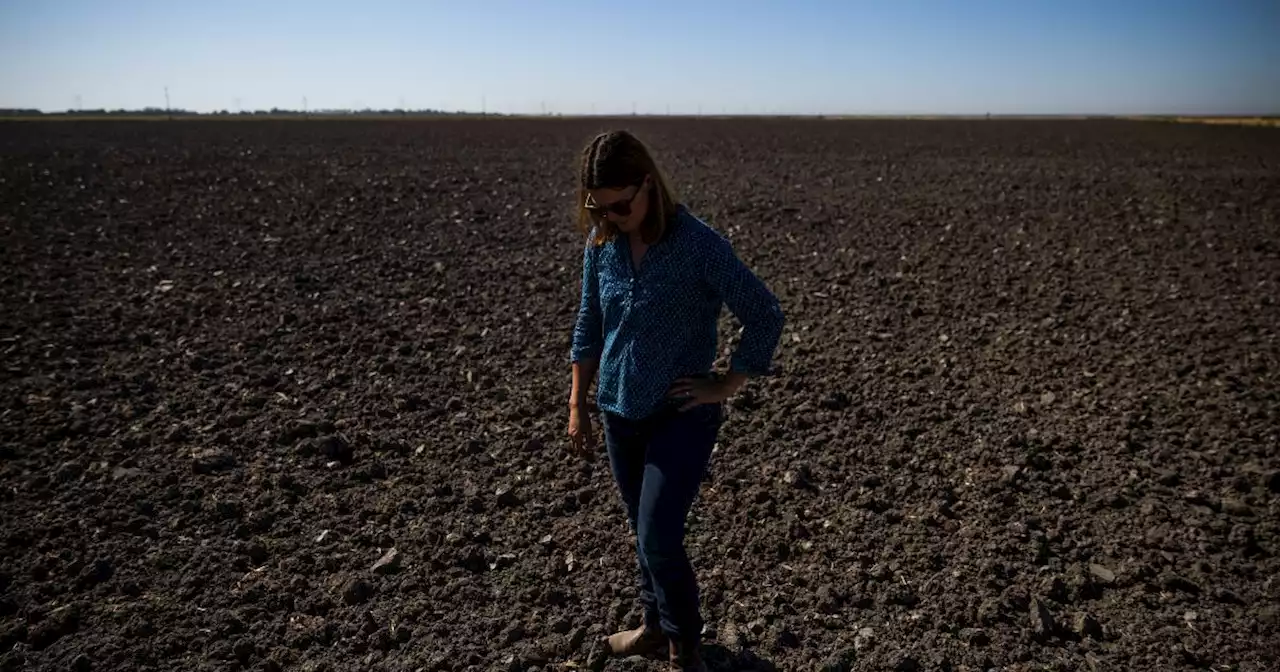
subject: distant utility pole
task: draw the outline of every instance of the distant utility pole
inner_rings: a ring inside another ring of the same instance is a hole
[[[591,103],[591,115],[595,117],[596,111],[596,107],[595,102]]]
[[[166,103],[166,112],[168,120],[172,121],[172,116],[169,93],[167,84],[164,88],[165,99]]]
[[[308,102],[306,96],[303,96],[302,100],[303,114],[304,118],[308,116]]]
[[[487,116],[487,99],[485,95],[482,95],[482,105],[481,116]]]
[[[77,113],[81,111],[82,107],[82,100],[80,94],[76,94],[75,99],[75,109]]]
[[[635,101],[633,101],[632,106],[632,116],[636,116],[636,105]]]

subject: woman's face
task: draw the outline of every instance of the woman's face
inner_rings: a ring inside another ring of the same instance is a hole
[[[603,188],[588,191],[586,203],[587,209],[597,221],[607,220],[623,233],[628,233],[638,230],[644,221],[649,204],[649,180],[647,176],[641,184],[623,188]]]

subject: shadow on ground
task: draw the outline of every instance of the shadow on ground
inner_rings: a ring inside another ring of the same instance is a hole
[[[748,649],[743,649],[735,652],[724,646],[716,644],[706,644],[704,648],[704,657],[710,672],[746,672],[751,671],[774,672],[778,669],[773,662],[760,656]]]
[[[703,653],[709,672],[777,672],[778,668],[772,661],[766,659],[747,649],[732,650],[719,644],[704,644]],[[619,659],[597,654],[587,668],[596,672],[650,672],[655,669],[667,670],[667,661],[665,655],[633,656]]]

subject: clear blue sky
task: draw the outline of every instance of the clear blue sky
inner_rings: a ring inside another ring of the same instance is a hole
[[[83,108],[163,106],[166,84],[174,106],[203,111],[219,109],[300,108],[305,95],[311,109],[361,106],[460,109],[511,112],[630,113],[633,102],[641,113],[745,113],[1280,113],[1280,0],[991,0],[671,1],[587,2],[583,0],[257,1],[239,0],[0,0],[0,107],[74,108],[78,97]]]

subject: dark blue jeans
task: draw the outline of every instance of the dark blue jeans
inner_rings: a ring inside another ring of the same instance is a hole
[[[665,407],[649,417],[641,420],[631,420],[607,413],[603,417],[605,440],[613,473],[622,497],[631,528],[636,533],[640,584],[640,600],[645,610],[645,625],[658,627],[670,638],[693,644],[700,643],[703,624],[696,576],[684,546],[686,518],[699,492],[723,418],[722,405],[706,404],[682,413],[672,407]]]

